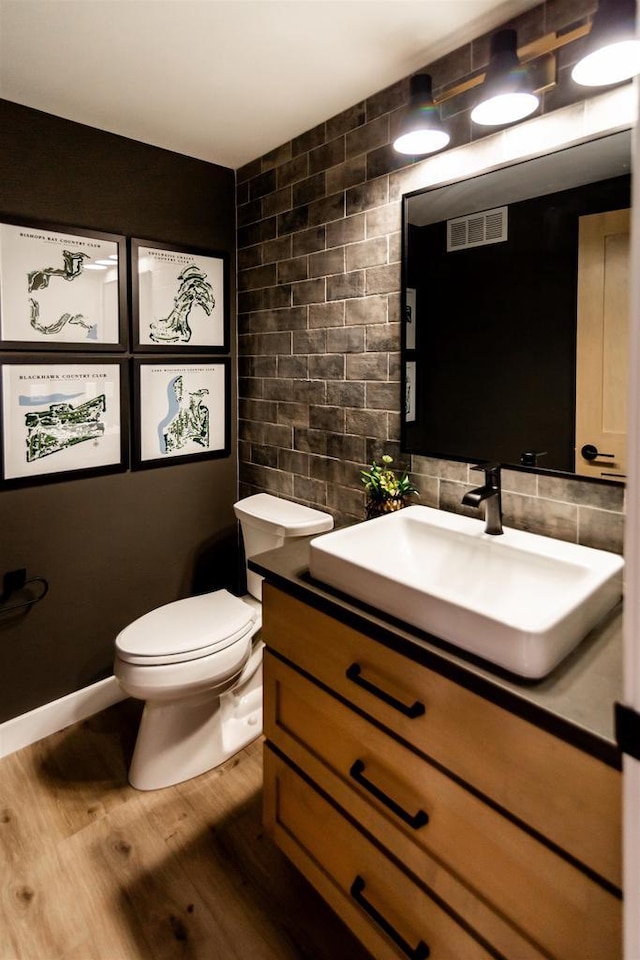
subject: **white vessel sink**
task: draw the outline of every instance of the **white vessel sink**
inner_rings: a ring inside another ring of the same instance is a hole
[[[389,615],[473,653],[525,678],[540,678],[548,674],[616,604],[622,593],[623,558],[611,553],[508,528],[500,536],[485,535],[483,521],[422,506],[412,506],[385,516],[316,537],[310,544],[310,576]]]

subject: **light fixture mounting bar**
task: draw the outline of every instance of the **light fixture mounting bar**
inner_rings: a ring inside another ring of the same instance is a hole
[[[589,21],[561,35],[556,32],[548,34],[519,48],[517,52],[520,61],[524,64],[554,53],[561,48],[587,35],[592,27]],[[485,80],[485,73],[481,73],[446,90],[434,99],[434,104],[438,106],[480,85]],[[549,64],[554,74],[546,79],[543,85],[536,88],[535,92],[539,93],[551,88],[555,83],[555,71],[550,58]]]

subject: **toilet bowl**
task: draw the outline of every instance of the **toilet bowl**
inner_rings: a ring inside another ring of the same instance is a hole
[[[224,590],[176,601],[150,611],[122,630],[116,639],[114,672],[125,694],[146,701],[129,772],[129,782],[139,790],[151,790],[179,783],[212,769],[242,749],[262,732],[262,642],[260,638],[262,577],[247,569],[248,595],[239,598]],[[333,526],[333,518],[324,512],[266,494],[258,494],[239,501],[233,507],[240,522],[246,562],[254,555],[282,545],[286,539],[329,531]]]

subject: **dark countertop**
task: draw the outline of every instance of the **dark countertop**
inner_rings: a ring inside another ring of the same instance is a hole
[[[280,548],[263,553],[249,561],[249,566],[285,592],[344,622],[379,641],[400,651],[484,697],[617,768],[621,768],[621,756],[614,736],[614,703],[622,699],[622,613],[621,604],[595,629],[580,644],[549,676],[539,681],[522,680],[435,637],[395,620],[312,579],[309,574],[309,544],[311,537],[294,539]]]

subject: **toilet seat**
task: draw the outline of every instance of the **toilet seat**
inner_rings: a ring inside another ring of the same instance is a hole
[[[153,666],[174,663],[184,663],[209,656],[236,643],[252,631],[258,613],[251,607],[225,590],[219,590],[212,593],[176,601],[153,610],[139,618],[123,630],[116,639],[117,656],[124,662],[146,666]]]

